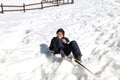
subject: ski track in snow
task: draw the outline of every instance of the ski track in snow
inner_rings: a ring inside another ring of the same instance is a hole
[[[120,1],[118,0],[75,0],[75,3],[70,5],[66,5],[57,7],[44,9],[42,10],[32,11],[24,13],[22,12],[14,13],[10,13],[0,14],[0,80],[120,80],[120,24]],[[48,48],[50,41],[55,35],[55,31],[59,28],[61,28],[61,27],[65,29],[66,33],[66,37],[69,37],[71,41],[72,40],[76,40],[78,43],[83,54],[83,65],[84,63],[89,69],[95,73],[96,73],[96,77],[92,75],[77,64],[73,65],[67,61],[65,60],[62,61],[60,57],[56,56],[52,56],[49,52]],[[8,4],[34,3],[33,2],[32,0],[16,0],[18,1],[13,0],[9,1],[10,0],[0,0],[1,3]],[[39,0],[35,0],[34,2],[39,2]]]

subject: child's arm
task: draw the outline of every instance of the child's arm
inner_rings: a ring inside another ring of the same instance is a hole
[[[62,41],[64,44],[68,44],[69,43],[69,39],[67,38],[63,38]]]

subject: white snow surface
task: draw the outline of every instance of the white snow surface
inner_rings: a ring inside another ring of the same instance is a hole
[[[120,0],[75,0],[74,4],[60,6],[58,7],[46,8],[42,10],[31,11],[25,12],[27,13],[19,12],[0,14],[0,80],[120,80]],[[71,41],[76,40],[79,45],[80,48],[83,55],[82,60],[83,60],[83,64],[89,68],[92,72],[96,73],[96,75],[93,75],[78,65],[76,64],[74,65],[69,62],[65,60],[62,61],[60,57],[56,56],[52,56],[49,52],[48,48],[52,37],[56,36],[56,29],[61,28],[65,29],[66,33],[66,37],[70,38]],[[15,4],[28,3],[39,2],[39,0],[0,0],[1,3],[8,4]]]

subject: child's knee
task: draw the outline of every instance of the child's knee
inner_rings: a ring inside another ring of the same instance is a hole
[[[70,42],[72,43],[70,44],[74,44],[78,43],[74,40]]]
[[[53,40],[55,41],[59,41],[61,40],[57,37],[54,37]]]

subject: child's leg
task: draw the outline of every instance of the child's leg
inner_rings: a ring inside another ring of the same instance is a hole
[[[69,45],[63,49],[67,57],[68,56],[69,56],[71,52],[70,45]]]
[[[73,54],[76,59],[81,58],[82,55],[79,47],[76,41],[71,41],[69,45],[70,45],[70,48]]]

